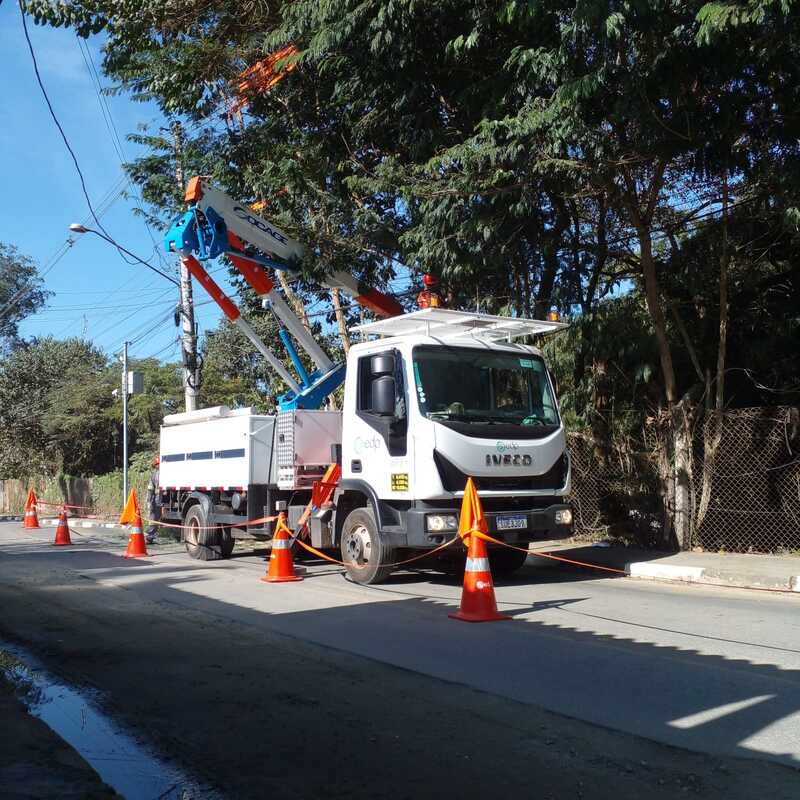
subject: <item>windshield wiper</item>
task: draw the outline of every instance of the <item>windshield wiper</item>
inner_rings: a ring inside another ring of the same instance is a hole
[[[458,413],[442,411],[443,412],[428,412],[428,418],[434,420],[441,419],[445,419],[463,422],[482,422],[492,424],[496,424],[499,422],[514,422],[505,417],[495,415]]]

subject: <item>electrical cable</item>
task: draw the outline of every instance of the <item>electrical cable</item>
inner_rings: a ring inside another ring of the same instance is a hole
[[[177,286],[180,285],[178,280],[159,269],[122,246],[111,237],[88,227],[86,230],[109,242],[120,251],[126,253],[138,262]]]
[[[171,281],[177,285],[177,281],[123,247],[111,237],[107,230],[102,225],[89,197],[83,174],[76,156],[54,110],[44,85],[39,71],[38,64],[27,26],[26,14],[22,0],[18,0],[18,4],[22,18],[23,30],[32,61],[36,79],[51,116],[70,155],[79,178],[83,194],[95,223],[103,233],[92,231],[114,245],[125,262],[134,265],[125,257],[124,253]]]
[[[166,351],[173,349],[181,343],[180,338],[175,338],[164,347],[154,353],[146,356],[140,357],[140,360],[145,360],[158,357],[159,356]]]
[[[50,115],[60,134],[66,148],[72,159],[74,166],[79,178],[84,197],[95,223],[108,236],[107,232],[100,221],[90,200],[85,181],[84,176],[74,151],[55,112],[42,80],[39,70],[36,56],[28,30],[26,14],[22,0],[17,0],[22,19],[23,30],[30,54],[36,79],[49,111]]]
[[[0,310],[0,320],[4,317],[7,312],[37,288],[38,282],[48,275],[77,241],[69,236],[65,241],[45,263],[35,280],[20,289]],[[112,194],[115,188],[120,182],[122,175],[107,193],[98,208],[98,213],[101,215],[105,213],[122,193],[123,189],[118,189],[116,194]]]
[[[140,188],[134,185],[129,175],[124,171],[126,162],[122,140],[112,114],[111,109],[103,93],[98,71],[87,43],[80,38],[76,37],[77,42],[100,106],[101,112],[113,146],[122,167],[124,177],[132,191],[138,198],[140,204],[144,203]],[[162,265],[165,266],[165,260],[162,252],[157,243],[150,224],[144,219],[145,227],[153,244],[154,252]],[[141,207],[137,210],[143,211]]]

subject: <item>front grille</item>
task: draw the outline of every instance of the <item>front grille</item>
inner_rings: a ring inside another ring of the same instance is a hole
[[[498,491],[550,490],[560,489],[565,485],[567,468],[567,456],[565,452],[545,474],[533,476],[528,475],[518,476],[513,475],[491,476],[472,476],[477,490]],[[434,449],[434,460],[440,476],[444,490],[452,492],[459,492],[464,490],[468,476],[439,452]]]

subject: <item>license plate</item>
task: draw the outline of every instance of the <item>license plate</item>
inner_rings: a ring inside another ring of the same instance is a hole
[[[501,515],[496,518],[497,530],[512,530],[525,529],[528,527],[527,518],[525,515]]]

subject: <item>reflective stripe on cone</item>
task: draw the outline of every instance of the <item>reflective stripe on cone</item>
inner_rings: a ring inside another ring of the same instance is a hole
[[[120,522],[129,525],[130,532],[127,547],[124,556],[126,558],[148,557],[143,531],[142,521],[137,497],[135,489],[132,489],[129,496],[122,514],[120,518]]]

